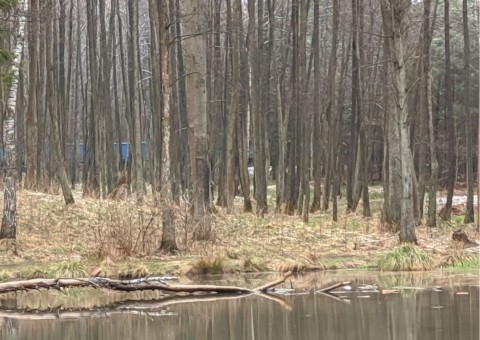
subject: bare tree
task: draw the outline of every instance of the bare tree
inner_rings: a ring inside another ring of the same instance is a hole
[[[13,51],[13,59],[11,68],[12,82],[8,93],[6,117],[3,121],[3,125],[4,147],[6,163],[6,172],[4,186],[4,206],[2,224],[0,231],[0,239],[10,238],[15,239],[16,235],[17,218],[16,205],[16,147],[15,128],[17,97],[19,70],[22,52],[24,47],[24,38],[25,22],[24,18],[27,7],[27,0],[19,1],[19,9],[17,38],[15,44],[15,48]]]
[[[162,211],[162,235],[161,248],[172,253],[177,250],[175,227],[175,216],[173,208],[172,179],[171,153],[170,148],[171,124],[171,98],[170,75],[170,63],[168,43],[169,39],[169,35],[167,29],[170,17],[169,9],[166,0],[161,0],[157,5],[155,16],[155,26],[158,35],[160,63],[160,86],[161,92],[156,95],[160,95],[161,125],[162,129],[161,154],[162,159],[161,174],[160,202]]]
[[[31,19],[28,23],[28,48],[29,62],[28,75],[29,79],[28,98],[28,105],[26,122],[27,134],[30,137],[26,139],[27,145],[27,165],[26,188],[31,189],[35,187],[36,181],[35,179],[36,175],[36,141],[37,128],[36,113],[36,102],[37,72],[37,67],[38,49],[37,45],[38,35],[38,27],[36,14],[38,16],[38,0],[30,0],[29,11]]]
[[[456,131],[453,108],[453,83],[451,65],[450,29],[450,8],[449,4],[450,0],[444,0],[444,28],[445,50],[445,121],[447,128],[447,162],[448,166],[447,189],[447,199],[445,205],[439,215],[445,220],[450,220],[456,176],[457,159],[455,149],[455,141]]]
[[[54,50],[53,43],[56,39],[56,35],[54,21],[48,21],[47,26],[46,53],[46,66],[49,71],[47,74],[47,97],[48,109],[51,125],[52,123],[51,136],[53,141],[52,150],[56,166],[56,172],[61,185],[65,203],[67,205],[74,203],[74,201],[67,174],[62,149],[62,140],[60,137],[60,125],[61,121],[59,111],[59,101],[56,95],[62,93],[56,89],[58,87],[54,79],[57,74],[54,63]],[[46,0],[51,9],[54,10],[54,6],[53,0]]]
[[[187,105],[188,109],[190,136],[190,159],[192,163],[193,198],[194,210],[194,219],[196,226],[194,234],[195,239],[200,240],[208,239],[210,235],[211,224],[210,217],[210,173],[208,153],[207,124],[206,99],[206,81],[205,77],[206,57],[206,48],[204,30],[204,22],[201,2],[196,0],[189,0],[184,2],[184,6],[185,10],[188,15],[188,20],[184,22],[185,34],[190,37],[184,41],[187,81],[187,92],[189,93]]]
[[[254,175],[254,196],[257,202],[257,215],[262,216],[267,212],[267,203],[266,160],[266,149],[265,142],[267,138],[265,125],[266,123],[265,111],[263,110],[266,99],[264,91],[264,74],[266,68],[269,68],[270,63],[265,63],[264,50],[264,36],[263,32],[264,28],[263,8],[264,0],[254,1],[248,0],[249,24],[249,34],[253,35],[253,25],[256,16],[257,22],[256,36],[257,40],[250,45],[251,49],[249,54],[250,58],[252,73],[251,83],[252,83],[250,98],[250,107],[252,119],[254,154],[254,164],[255,168]],[[257,14],[255,17],[255,2],[257,6]]]
[[[143,197],[145,193],[144,170],[142,156],[142,130],[141,126],[142,122],[141,117],[140,88],[139,84],[140,80],[139,65],[139,34],[138,30],[139,26],[138,21],[138,1],[128,1],[129,15],[129,30],[130,28],[129,53],[130,69],[129,76],[131,104],[130,109],[133,136],[130,136],[132,149],[132,157],[135,173],[135,189],[138,201],[143,201]]]
[[[391,208],[393,199],[400,202],[400,216],[390,222],[400,224],[400,241],[416,243],[414,210],[413,205],[413,178],[414,174],[413,159],[410,147],[410,137],[406,87],[406,59],[404,42],[411,5],[411,0],[381,0],[382,19],[385,37],[385,53],[388,65],[387,74],[390,85],[389,98],[391,103],[387,115],[387,135],[389,151],[388,156],[390,178],[396,177],[396,181],[389,185],[389,203]]]
[[[313,110],[313,165],[314,173],[313,171],[314,183],[314,195],[311,207],[311,211],[314,212],[320,208],[321,198],[322,193],[321,192],[322,172],[321,163],[321,143],[319,142],[321,138],[321,131],[320,126],[321,122],[320,93],[320,85],[321,87],[320,78],[321,74],[320,55],[320,0],[314,0],[314,22],[312,44],[314,63],[314,75]]]
[[[473,158],[472,135],[472,120],[470,106],[470,57],[468,17],[468,0],[462,0],[464,47],[464,76],[465,88],[464,93],[465,99],[464,99],[465,121],[466,155],[467,189],[467,198],[466,211],[464,221],[464,223],[470,223],[474,222],[474,209],[473,194],[474,188],[472,158]]]
[[[230,55],[231,55],[232,73],[232,87],[230,105],[227,118],[226,135],[226,164],[225,168],[226,174],[225,178],[226,184],[226,193],[227,213],[234,213],[235,182],[235,172],[234,168],[235,162],[234,145],[237,138],[237,134],[241,133],[235,129],[238,116],[240,88],[240,62],[239,45],[238,32],[240,24],[238,20],[238,16],[233,13],[231,1],[227,0],[227,29],[229,32],[229,40],[231,48]],[[238,3],[235,1],[235,7],[237,13],[242,8],[238,8]]]

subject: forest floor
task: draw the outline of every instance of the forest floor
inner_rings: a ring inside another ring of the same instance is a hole
[[[300,216],[286,216],[271,212],[263,219],[241,212],[242,199],[236,198],[237,210],[236,215],[227,215],[220,207],[212,216],[212,240],[201,242],[193,242],[187,205],[177,209],[177,240],[180,251],[174,255],[166,254],[159,250],[161,235],[161,211],[149,201],[138,207],[132,198],[122,202],[81,197],[81,191],[74,191],[76,203],[66,207],[60,195],[40,193],[22,190],[17,193],[18,225],[16,242],[5,240],[0,241],[0,281],[22,278],[44,277],[97,276],[103,275],[123,278],[150,275],[182,275],[206,273],[296,270],[300,271],[349,268],[376,268],[379,257],[398,245],[398,235],[387,230],[382,224],[380,218],[383,196],[379,187],[371,189],[371,206],[374,217],[364,218],[361,214],[361,206],[358,213],[345,214],[345,199],[340,200],[339,222],[333,223],[330,211],[311,214],[309,223],[303,223]],[[480,242],[480,238],[475,225],[463,225],[464,204],[460,198],[454,208],[451,223],[439,221],[438,228],[417,227],[416,231],[419,246],[434,256],[436,268],[451,265],[453,259],[465,254],[479,254],[479,247],[464,249],[451,240],[452,232],[461,227],[472,241]]]

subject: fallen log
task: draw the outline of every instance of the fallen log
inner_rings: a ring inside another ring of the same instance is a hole
[[[251,289],[242,287],[230,286],[206,285],[186,285],[170,284],[162,277],[151,277],[128,280],[120,280],[100,277],[82,278],[35,279],[0,283],[0,293],[4,293],[16,291],[42,289],[54,289],[86,287],[99,288],[129,292],[130,291],[157,290],[172,292],[194,293],[199,292],[222,293],[238,293],[242,294],[261,293],[265,293],[269,289],[284,282],[287,278],[291,276],[293,272],[287,272],[279,279],[255,289]]]

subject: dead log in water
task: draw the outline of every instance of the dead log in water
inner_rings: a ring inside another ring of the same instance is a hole
[[[170,284],[162,277],[151,277],[128,280],[120,280],[100,277],[82,278],[35,279],[0,283],[0,293],[29,290],[42,289],[55,289],[84,287],[101,288],[113,290],[130,292],[131,291],[160,290],[170,292],[195,293],[199,292],[220,293],[238,293],[242,294],[261,293],[265,293],[268,289],[280,284],[293,274],[290,270],[279,279],[262,286],[255,289],[251,289],[242,287],[230,286],[206,285],[186,285]]]

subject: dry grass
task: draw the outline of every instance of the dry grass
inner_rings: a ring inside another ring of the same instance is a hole
[[[162,253],[159,249],[161,237],[161,211],[151,202],[146,202],[139,208],[133,200],[122,201],[100,200],[81,196],[80,192],[75,191],[76,204],[65,207],[61,196],[22,190],[18,192],[18,236],[15,245],[18,255],[13,254],[11,242],[0,241],[0,279],[45,275],[46,270],[52,263],[81,264],[89,275],[134,277],[143,274],[203,272],[194,266],[201,260],[221,259],[221,272],[291,270],[300,271],[330,268],[356,268],[375,267],[380,256],[398,245],[398,236],[384,229],[379,219],[379,203],[373,199],[374,217],[366,219],[359,214],[340,215],[339,223],[332,222],[330,212],[311,214],[309,224],[304,224],[299,216],[278,215],[272,212],[262,220],[251,214],[241,213],[241,200],[237,200],[237,211],[235,215],[227,215],[221,207],[212,217],[212,239],[204,242],[193,242],[188,209],[182,206],[176,210],[177,240],[180,250],[175,256]],[[421,248],[436,258],[444,258],[452,251],[451,233],[452,227],[444,226],[436,229],[417,227],[417,236]],[[473,226],[465,228],[470,238],[478,241],[478,234],[473,234]],[[340,212],[345,210],[341,204]]]
[[[381,256],[378,262],[379,269],[387,271],[405,271],[426,270],[431,270],[434,266],[434,262],[432,257],[430,254],[414,245],[410,244],[403,244],[395,249]]]
[[[202,258],[196,261],[195,262],[189,272],[191,274],[197,275],[220,274],[224,273],[224,259],[221,257],[215,257],[213,258]]]

